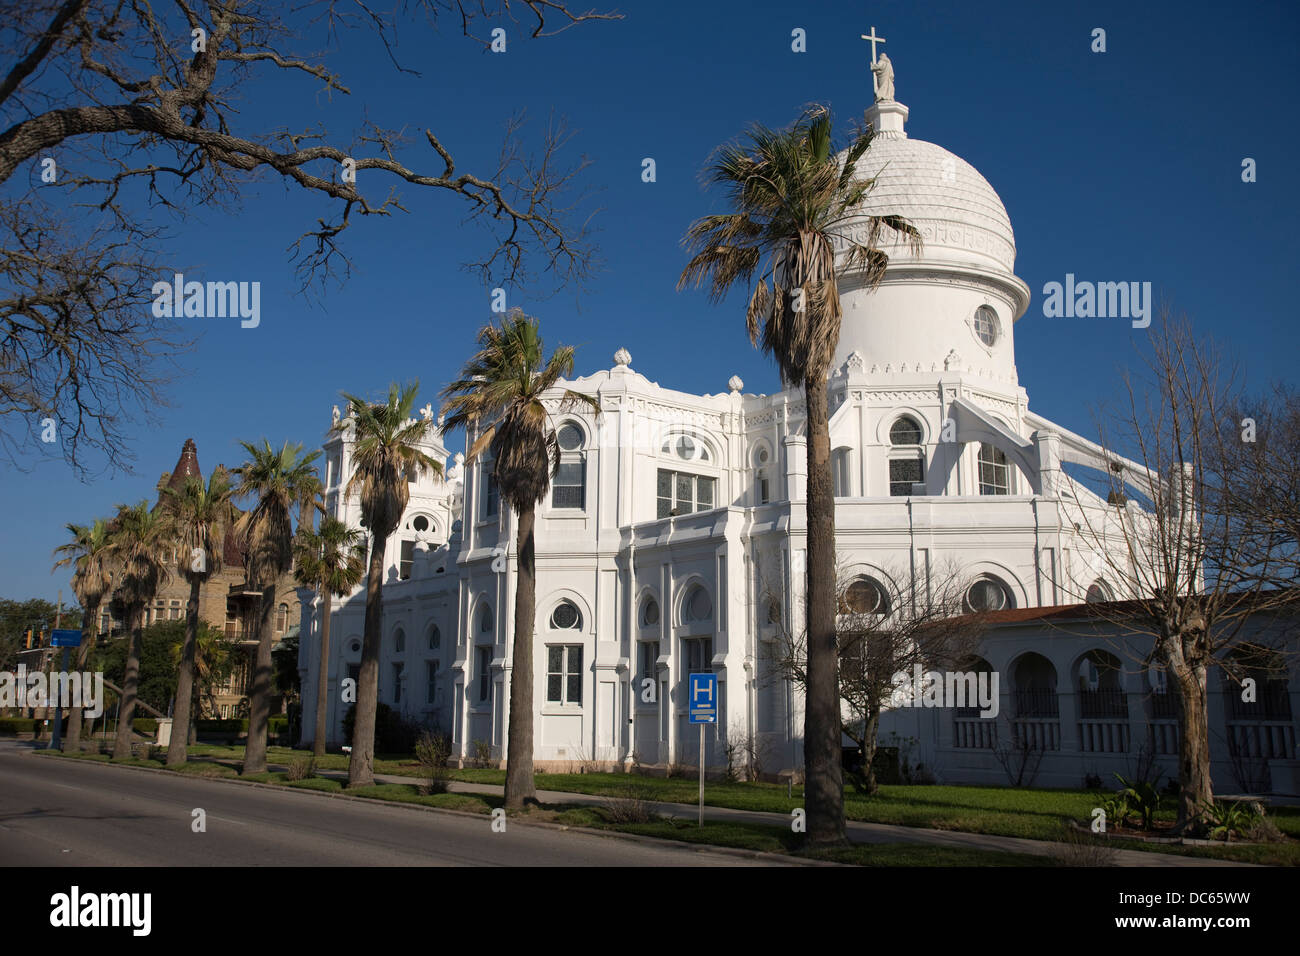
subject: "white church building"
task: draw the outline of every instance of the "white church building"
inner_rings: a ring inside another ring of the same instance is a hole
[[[723,762],[720,742],[738,736],[763,741],[768,774],[802,766],[799,688],[774,677],[770,651],[782,628],[797,628],[803,614],[806,466],[805,409],[800,390],[753,394],[734,375],[717,394],[694,394],[661,386],[621,348],[611,366],[557,385],[553,405],[562,463],[536,522],[535,759],[539,768],[595,763],[617,769],[697,764],[699,738],[686,713],[686,674],[711,669],[719,678],[719,725],[709,733],[707,765]],[[922,232],[922,252],[887,244],[891,265],[874,292],[848,273],[839,280],[845,316],[829,394],[840,571],[873,606],[890,609],[904,593],[924,593],[930,576],[953,566],[970,581],[965,600],[972,610],[1023,610],[1128,597],[1106,578],[1091,536],[1075,530],[1082,509],[1103,524],[1116,508],[1063,471],[1065,463],[1106,470],[1102,448],[1032,410],[1015,363],[1015,324],[1025,316],[1032,294],[1016,273],[1013,226],[997,193],[974,167],[939,145],[908,137],[908,108],[881,96],[866,114],[879,133],[858,166],[862,175],[879,176],[861,211],[904,215]],[[412,485],[409,508],[387,546],[379,699],[412,719],[444,727],[463,761],[490,747],[492,761],[505,759],[516,573],[513,518],[495,490],[490,461],[466,462],[435,438],[425,450],[448,466],[445,478],[427,476]],[[328,668],[330,743],[342,743],[341,680],[358,672],[366,596],[363,587],[334,606],[329,660],[319,660],[319,600],[304,590],[300,658],[304,714],[314,713],[318,668]],[[1009,629],[995,660],[1009,712],[1016,692],[1049,679],[1068,698],[1090,661],[1088,640],[1049,640],[1020,624]],[[931,744],[951,781],[1003,781],[982,728],[965,734],[949,712]],[[1042,733],[1064,760],[1039,783],[1080,785],[1081,714],[1061,704]],[[325,444],[328,511],[354,528],[360,525],[360,502],[342,493],[353,466],[348,431]],[[560,413],[562,388],[598,396],[602,413]],[[1118,760],[1134,749],[1137,730],[1106,739],[1100,754]],[[1145,676],[1125,675],[1135,693]]]

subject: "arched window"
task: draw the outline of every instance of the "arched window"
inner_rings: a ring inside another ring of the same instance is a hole
[[[499,509],[499,491],[495,474],[495,462],[490,459],[485,459],[482,464],[482,472],[484,493],[483,498],[483,518],[487,519],[497,516]]]
[[[912,417],[903,414],[890,427],[889,437],[891,448],[889,452],[889,491],[891,496],[906,497],[914,494],[914,486],[924,482],[924,465],[923,432],[919,423]]]
[[[405,652],[406,639],[404,629],[399,627],[396,631],[394,637],[394,645],[395,653],[400,654]]]
[[[439,650],[441,645],[441,638],[440,629],[435,624],[430,626],[427,644],[429,650],[434,651]]]
[[[770,502],[770,485],[768,465],[770,456],[767,447],[760,446],[754,455],[755,469],[755,505],[764,505]]]
[[[658,624],[660,618],[658,602],[652,597],[647,597],[643,603],[641,613],[641,625],[647,627]]]
[[[489,605],[483,604],[479,613],[479,628],[481,633],[491,633],[494,628],[494,618],[492,609]]]
[[[288,629],[289,609],[287,603],[280,603],[277,608],[276,621],[275,629],[277,633],[282,633]]]
[[[580,611],[574,603],[568,600],[564,600],[557,604],[550,617],[550,625],[551,629],[564,630],[571,629],[582,630],[582,616]]]
[[[1085,599],[1087,603],[1091,604],[1107,602],[1113,600],[1109,587],[1104,580],[1098,579],[1091,584],[1087,590]]]
[[[585,443],[585,435],[582,429],[572,422],[565,422],[557,432],[557,442],[560,452],[559,466],[552,484],[551,507],[555,509],[573,509],[580,510],[585,508],[585,455],[582,450]]]
[[[689,591],[683,604],[683,620],[689,622],[702,622],[712,620],[712,601],[707,591],[701,585],[695,585]]]
[[[874,579],[864,576],[852,582],[845,591],[841,601],[840,614],[887,614],[889,609],[888,595],[882,584]]]
[[[1004,452],[989,443],[981,443],[978,458],[979,489],[981,495],[1010,495],[1010,467]]]
[[[1009,588],[1000,580],[992,576],[984,576],[973,582],[967,590],[965,597],[965,604],[968,611],[977,613],[998,611],[1015,607]]]
[[[904,415],[897,419],[890,428],[890,444],[894,446],[911,446],[920,445],[922,441],[922,430],[920,426],[912,417]]]

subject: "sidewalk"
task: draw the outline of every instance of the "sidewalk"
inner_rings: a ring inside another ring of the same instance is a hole
[[[998,852],[1014,852],[1050,857],[1063,850],[1065,845],[1042,840],[874,823],[848,821],[846,826],[848,837],[853,844],[917,844]],[[1115,865],[1126,867],[1223,867],[1256,866],[1251,864],[1159,852],[1116,849]],[[788,827],[792,818],[781,813],[740,810],[705,805],[703,813],[706,820]],[[601,807],[608,801],[608,797],[559,791],[537,790],[537,799],[544,804],[568,804],[578,806]],[[650,810],[658,814],[694,820],[698,815],[698,805],[646,801]],[[468,783],[452,780],[449,784],[449,792],[504,796],[504,786]],[[388,774],[375,774],[375,783],[411,785],[419,781],[417,777]],[[345,781],[348,775],[342,771],[318,771],[318,776]],[[268,769],[287,770],[287,766],[268,764]]]

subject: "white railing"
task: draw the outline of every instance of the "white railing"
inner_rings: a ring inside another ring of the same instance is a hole
[[[973,749],[993,749],[996,742],[996,726],[994,721],[977,717],[975,718],[955,718],[953,726],[953,744],[954,748]]]
[[[1105,719],[1081,719],[1079,723],[1080,751],[1088,753],[1127,753],[1129,749],[1129,728],[1127,720]]]

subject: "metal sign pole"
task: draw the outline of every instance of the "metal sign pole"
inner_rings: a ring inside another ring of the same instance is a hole
[[[61,750],[62,696],[56,694],[56,704],[54,728],[49,750]],[[63,674],[67,675],[70,648],[66,646],[62,647],[61,663],[61,670]]]
[[[704,784],[704,758],[705,736],[705,724],[700,722],[699,727],[699,799],[699,816],[698,823],[699,827],[703,828]]]

